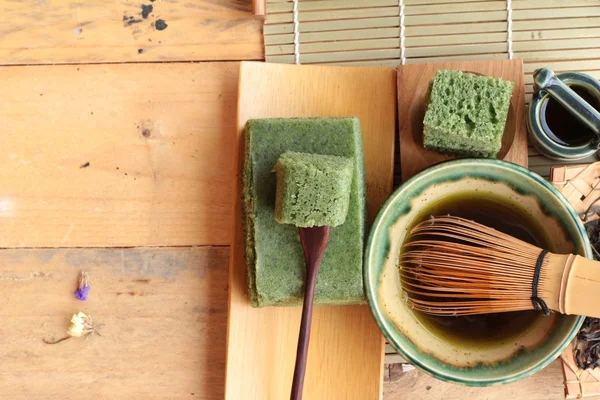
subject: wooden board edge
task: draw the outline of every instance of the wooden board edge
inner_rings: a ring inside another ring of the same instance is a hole
[[[236,121],[234,133],[234,144],[233,171],[234,176],[233,189],[232,193],[234,197],[233,201],[231,231],[230,235],[231,239],[229,255],[228,288],[228,300],[227,323],[226,344],[224,390],[224,399],[228,399],[229,375],[228,370],[230,365],[229,360],[231,356],[230,352],[231,332],[232,305],[233,289],[236,283],[235,269],[238,239],[240,234],[239,224],[242,204],[241,199],[242,192],[241,173],[243,154],[243,143],[240,139],[241,134],[240,130],[239,111],[236,115]],[[240,62],[239,68],[237,89],[238,93],[236,103],[237,110],[239,110],[241,77],[246,62]]]
[[[241,216],[242,204],[241,196],[243,191],[241,180],[242,167],[244,152],[244,143],[241,139],[243,126],[239,118],[239,105],[240,101],[239,92],[245,67],[251,65],[258,65],[266,63],[253,61],[241,61],[240,65],[238,87],[238,114],[236,118],[236,124],[234,145],[236,153],[234,157],[234,170],[235,178],[233,194],[235,197],[233,203],[233,219],[231,227],[233,231],[231,235],[232,239],[230,250],[229,270],[228,307],[226,342],[225,389],[225,399],[237,400],[230,397],[228,387],[233,384],[229,377],[230,358],[234,356],[230,351],[232,318],[231,310],[234,288],[239,287],[241,279],[246,280],[247,276],[237,277],[235,264],[243,257],[244,250],[237,250],[236,243],[243,243],[243,233],[240,227]],[[379,366],[378,399],[382,400],[385,351],[385,339],[381,334],[379,357],[380,361]],[[394,142],[397,131],[397,114],[393,118],[395,128],[391,138],[391,148],[390,167],[392,172],[387,183],[389,195],[393,193],[393,177],[395,142]],[[388,67],[369,67],[369,69],[389,70],[397,94],[397,78],[395,69]],[[249,301],[246,293],[244,301]],[[361,67],[343,67],[347,68],[363,68]]]

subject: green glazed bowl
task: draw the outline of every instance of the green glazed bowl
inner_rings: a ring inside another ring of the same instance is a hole
[[[549,241],[549,250],[558,253],[575,253],[592,258],[592,251],[584,228],[578,216],[563,196],[544,179],[522,167],[501,160],[463,159],[442,163],[423,171],[399,187],[381,209],[374,223],[368,239],[365,256],[364,278],[366,294],[375,319],[390,344],[412,364],[439,379],[474,386],[483,386],[516,381],[540,370],[556,359],[577,334],[584,318],[553,313],[547,317],[539,316],[517,334],[488,342],[484,345],[452,342],[424,326],[404,301],[398,262],[402,244],[408,229],[426,205],[432,204],[451,194],[468,194],[474,191],[492,193],[496,199],[517,205],[541,225]]]
[[[544,90],[536,90],[532,97],[531,103],[528,109],[527,124],[530,141],[539,152],[549,158],[556,160],[579,160],[590,156],[599,151],[597,138],[590,139],[589,142],[576,146],[568,146],[562,145],[551,139],[545,130],[542,120],[543,111],[550,97],[548,93]],[[567,72],[556,74],[556,77],[567,85],[573,85],[582,87],[595,97],[600,98],[600,82],[589,75],[578,72]]]

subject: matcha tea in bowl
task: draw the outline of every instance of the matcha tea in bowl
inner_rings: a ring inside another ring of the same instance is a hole
[[[546,366],[560,354],[577,333],[584,317],[553,313],[547,317],[536,311],[509,312],[476,316],[455,316],[433,317],[411,309],[404,289],[400,263],[403,243],[412,227],[434,215],[451,214],[481,223],[555,253],[571,253],[592,257],[592,251],[585,231],[577,215],[564,197],[545,180],[524,168],[504,161],[489,159],[463,159],[441,163],[422,172],[404,183],[388,200],[381,210],[371,230],[365,254],[364,277],[366,295],[374,317],[389,343],[412,364],[439,379],[474,386],[483,386],[514,381],[530,375]]]

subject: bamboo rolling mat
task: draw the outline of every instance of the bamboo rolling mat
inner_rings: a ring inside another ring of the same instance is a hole
[[[364,0],[268,0],[264,34],[266,62],[285,63],[378,66],[396,67],[401,64],[437,62],[455,60],[483,60],[512,58],[524,60],[526,104],[530,101],[533,90],[532,71],[546,65],[557,72],[580,71],[600,79],[600,0],[594,0]],[[548,179],[551,166],[566,164],[548,159],[529,147],[529,169]],[[596,161],[596,157],[574,162],[578,164]]]

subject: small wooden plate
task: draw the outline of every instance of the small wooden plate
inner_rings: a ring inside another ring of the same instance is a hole
[[[447,62],[432,64],[412,64],[398,67],[398,109],[402,181],[407,179],[430,166],[456,157],[450,156],[423,148],[423,120],[425,113],[425,97],[430,80],[434,78],[437,71],[443,69],[460,70],[478,74],[496,77],[515,82],[515,86],[512,97],[502,142],[502,147],[497,158],[527,167],[528,158],[527,153],[527,133],[525,123],[525,109],[523,67],[522,60],[495,60],[493,61],[473,61]]]

